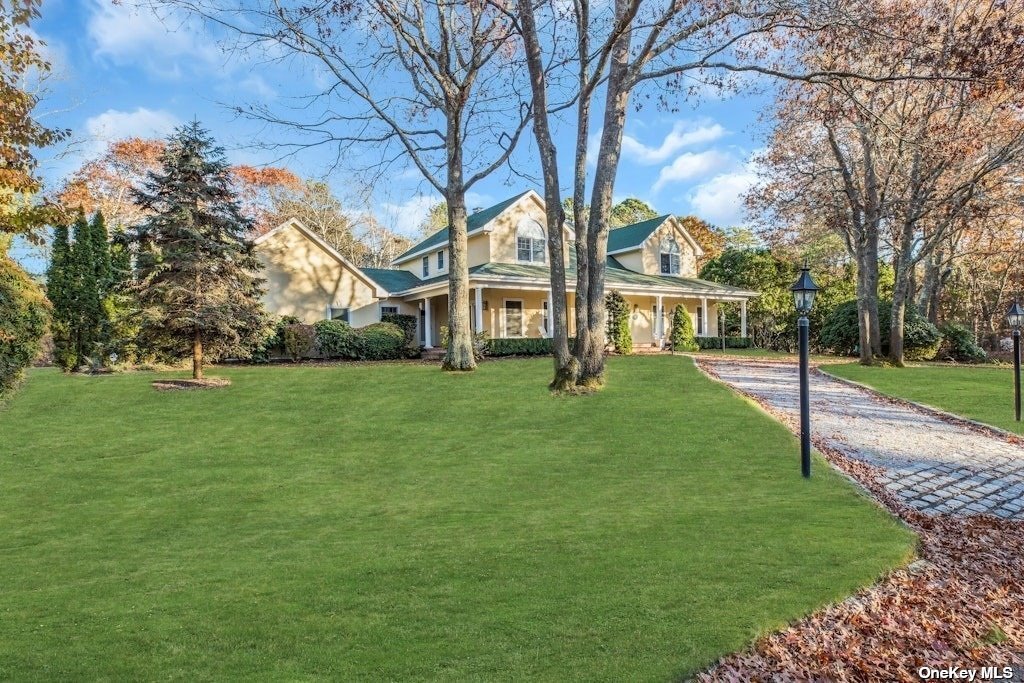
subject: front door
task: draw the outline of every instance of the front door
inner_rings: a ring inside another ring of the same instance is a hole
[[[506,337],[520,337],[524,336],[523,323],[523,302],[520,300],[506,300],[504,309],[505,321],[505,331]]]

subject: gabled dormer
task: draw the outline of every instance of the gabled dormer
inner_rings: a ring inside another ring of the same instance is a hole
[[[643,274],[673,276],[692,278],[697,276],[696,262],[704,253],[700,246],[673,215],[664,215],[652,219],[609,231],[608,255],[613,257],[626,268]]]

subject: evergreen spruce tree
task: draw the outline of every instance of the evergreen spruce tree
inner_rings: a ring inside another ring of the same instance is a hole
[[[75,362],[76,367],[86,364],[93,364],[97,358],[97,345],[100,340],[99,331],[102,314],[102,284],[99,278],[99,269],[96,264],[96,253],[101,247],[95,243],[94,228],[84,215],[80,215],[73,228],[74,241],[70,249],[71,278],[74,286],[70,300],[71,305],[70,328],[72,342],[76,357]]]
[[[250,230],[250,221],[243,216],[233,190],[223,150],[215,145],[207,132],[196,121],[179,128],[171,135],[161,159],[162,172],[150,173],[142,188],[134,193],[137,204],[152,213],[134,234],[138,245],[136,290],[142,314],[142,338],[171,342],[182,352],[191,348],[194,379],[202,379],[204,357],[247,352],[265,336],[270,326],[260,300],[264,290],[264,280],[258,276],[260,265],[246,236]]]

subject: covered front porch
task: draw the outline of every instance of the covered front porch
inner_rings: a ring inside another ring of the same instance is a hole
[[[473,330],[489,338],[543,338],[551,336],[551,290],[542,286],[513,286],[470,282],[470,319]],[[747,337],[747,299],[739,296],[694,296],[644,293],[619,289],[631,308],[630,325],[634,346],[659,348],[664,345],[670,330],[672,314],[676,306],[681,304],[689,314],[697,337],[715,337],[719,335],[719,306],[724,303],[736,303],[740,309],[740,336]],[[426,348],[439,347],[442,329],[448,324],[448,292],[437,291],[409,302],[419,307],[420,341]],[[568,320],[570,337],[575,335],[574,305],[576,296],[570,291],[568,295]]]

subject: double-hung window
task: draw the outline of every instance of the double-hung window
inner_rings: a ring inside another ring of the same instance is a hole
[[[380,313],[382,318],[388,315],[398,315],[398,306],[380,306]]]
[[[429,256],[424,256],[422,259],[422,277],[428,277],[430,270],[429,260]]]
[[[546,245],[544,231],[540,224],[536,221],[531,219],[525,219],[518,225],[516,242],[517,250],[517,260],[522,263],[531,263],[542,264],[546,263]]]
[[[332,307],[330,310],[330,320],[341,320],[345,322],[350,322],[350,308],[338,308]]]
[[[661,241],[660,262],[660,270],[662,274],[673,275],[680,275],[680,247],[674,238],[669,237]]]
[[[437,268],[439,271],[445,269],[445,254],[444,250],[437,251]]]

